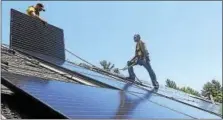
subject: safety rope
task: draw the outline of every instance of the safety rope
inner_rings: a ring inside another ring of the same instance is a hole
[[[106,72],[106,76],[108,74],[113,76],[108,76],[115,79],[119,79],[123,81],[124,78],[118,75],[110,73],[111,72],[102,69],[98,67],[83,59],[77,55],[73,53],[66,49],[64,49],[72,55],[83,61],[88,64],[92,66],[91,68],[97,70],[99,70],[101,74],[104,74],[104,76]],[[2,45],[9,47],[9,45],[3,43]],[[70,63],[71,63],[71,61],[65,60],[66,61]],[[25,58],[23,58],[27,60],[29,59]],[[13,48],[16,50],[16,47]],[[93,70],[89,69],[87,70],[91,70],[91,71]],[[18,56],[18,57],[22,58],[19,56]]]
[[[95,68],[96,66],[87,61],[83,59],[77,55],[66,49],[66,51],[67,51],[71,54],[83,61],[89,64],[90,65],[94,66]],[[183,98],[178,98],[180,97],[177,98],[176,96],[176,99],[186,100],[187,101],[196,102],[196,101]],[[142,83],[142,81],[137,78],[137,77],[136,75],[136,79],[139,83],[144,84],[146,83]],[[133,66],[136,64],[131,64],[133,65],[128,66],[128,68]],[[167,92],[167,91],[160,89],[159,88],[160,91]],[[139,85],[141,84],[136,84]],[[149,86],[148,83],[147,85]],[[122,70],[121,68],[120,70]],[[101,75],[100,77],[102,77]],[[86,73],[85,72],[85,74],[86,74]],[[189,96],[188,95],[188,97],[189,97]]]
[[[173,100],[178,101],[182,103],[183,103],[185,102],[179,101],[179,99],[182,100],[190,101],[195,102],[195,101],[183,98],[171,97],[158,93],[154,92],[152,92],[159,95]],[[96,68],[99,68],[85,60],[80,57],[69,51],[69,53],[71,53],[76,57],[80,59],[90,65]],[[220,115],[213,112],[208,111],[209,110],[202,109],[203,110],[207,111],[207,112],[212,113],[219,116]],[[82,72],[78,72],[80,73],[87,74],[92,76],[96,76],[98,75],[93,75],[88,73]],[[168,92],[160,89],[159,89],[159,91],[161,91]],[[193,106],[195,107],[200,109],[202,108],[198,108],[200,107]],[[106,71],[106,73],[111,73],[107,71]],[[186,103],[184,103],[189,105],[191,104]],[[17,56],[21,58],[23,57],[19,56]],[[26,57],[25,60],[28,60]],[[104,77],[102,76],[97,76],[100,77]],[[101,69],[100,67],[99,70]],[[68,51],[67,49],[66,51]],[[110,75],[109,77],[111,77]],[[127,80],[126,82],[128,82]],[[146,90],[148,90],[147,88]],[[131,90],[130,92],[132,92]],[[192,106],[194,105],[190,105]]]
[[[20,67],[12,65],[6,65],[12,68],[16,68],[22,70],[26,70],[38,73],[45,74],[56,74],[54,73],[46,72],[42,72],[40,71],[27,68]],[[100,77],[105,78],[105,77],[97,75],[93,75],[85,72],[80,72],[80,73],[88,75]],[[185,98],[174,97],[174,98],[188,101],[195,102],[194,100],[185,99]],[[50,78],[44,77],[41,78],[45,78],[49,79]],[[159,90],[164,92],[164,90],[160,90],[162,89]],[[51,77],[50,79],[52,79]],[[131,92],[133,92],[132,90]],[[138,91],[137,93],[139,93]]]
[[[93,76],[104,78],[108,78],[103,76],[98,75],[94,75],[86,72],[79,72],[79,73],[88,75]],[[92,65],[93,67],[94,65],[85,60],[73,53],[69,51],[69,53],[71,53],[75,56],[76,56],[82,60],[84,60],[84,62],[85,62]],[[15,56],[16,56],[27,61],[32,62],[28,59],[15,54]],[[25,69],[33,71],[33,70],[25,68],[23,69]],[[143,83],[139,80],[138,80],[140,83],[144,84],[146,83]],[[159,89],[161,91],[166,92],[168,91],[166,91]],[[11,67],[16,67],[16,66],[12,66],[11,64]],[[149,86],[151,85],[145,84]],[[126,82],[130,83],[127,81],[126,81]],[[137,77],[136,80],[138,79]],[[68,50],[67,49],[67,51],[68,51]],[[70,62],[70,61],[69,60],[69,62]],[[17,67],[17,68],[18,68],[19,67]],[[37,72],[37,71],[36,70],[36,72]],[[110,77],[110,76],[109,75],[109,77]],[[123,80],[122,79],[122,81],[123,81]],[[137,83],[137,85],[138,85],[138,84]]]
[[[96,66],[87,61],[83,59],[77,55],[66,49],[65,49],[67,52],[81,60],[90,65],[93,67],[97,67]]]
[[[66,51],[69,51],[69,53],[77,57],[90,65],[95,66],[96,68],[96,66],[87,61],[83,59],[77,55],[73,53],[66,49]],[[103,76],[98,75],[94,75],[86,72],[79,72],[79,73],[88,75],[93,76],[104,78],[108,78]],[[19,57],[20,58],[28,61],[31,62],[29,59],[19,56],[15,54],[15,56]],[[136,76],[136,80],[140,82],[138,83],[144,84],[146,83],[142,83]],[[130,83],[132,83],[126,80],[125,82]],[[166,92],[168,91],[166,91],[159,89],[161,91]],[[3,45],[8,46],[7,44],[3,44]],[[151,86],[147,84],[145,84],[148,86]],[[136,84],[139,85],[141,84]],[[109,77],[111,77],[110,75]],[[116,77],[115,79],[117,79]]]

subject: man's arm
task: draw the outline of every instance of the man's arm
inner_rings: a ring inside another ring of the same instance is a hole
[[[132,61],[137,58],[136,54],[130,61]]]
[[[137,56],[134,56],[129,62],[128,66],[135,65],[137,61]]]
[[[42,19],[42,18],[37,15],[36,15],[34,11],[31,11],[32,18],[33,17],[35,17],[39,19],[45,23],[46,23],[46,21]]]

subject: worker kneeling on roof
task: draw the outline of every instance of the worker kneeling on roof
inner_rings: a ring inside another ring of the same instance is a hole
[[[140,35],[139,34],[135,34],[134,37],[134,41],[136,42],[136,46],[135,55],[131,60],[127,62],[128,67],[129,77],[125,78],[128,79],[129,79],[129,80],[134,82],[135,80],[135,74],[133,69],[133,65],[138,65],[136,64],[142,65],[146,68],[149,74],[152,81],[153,86],[158,89],[159,85],[156,79],[156,76],[150,64],[149,54],[145,46],[145,44],[141,39]]]
[[[41,11],[45,11],[44,6],[43,4],[39,3],[37,3],[36,6],[29,6],[27,10],[27,14],[30,16],[35,17],[39,19],[45,23],[47,22],[41,18],[40,19],[40,15],[39,17]]]

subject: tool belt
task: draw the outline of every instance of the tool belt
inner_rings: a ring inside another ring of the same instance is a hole
[[[149,56],[150,55],[144,55],[146,56],[138,56],[138,58],[137,56],[138,60],[145,60],[145,62],[149,62],[150,61]]]
[[[150,62],[150,60],[148,55],[144,56],[138,56],[133,59],[130,61],[128,61],[128,66],[132,66],[137,64],[138,60],[144,60],[146,62]]]

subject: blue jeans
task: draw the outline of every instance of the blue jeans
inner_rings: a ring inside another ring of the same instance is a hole
[[[144,66],[148,72],[152,81],[153,85],[155,85],[157,81],[156,76],[150,64],[150,61],[147,59],[146,61],[142,59],[138,59],[136,64]],[[128,68],[129,76],[130,74],[129,78],[133,80],[135,80],[135,74],[132,66]],[[132,63],[128,61],[128,65],[129,67]]]

